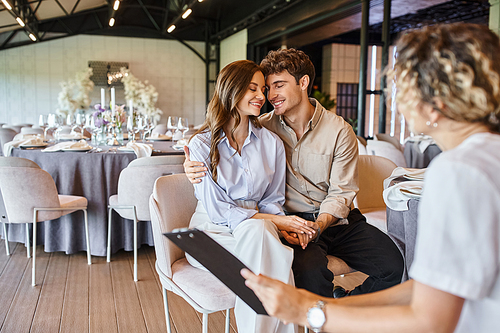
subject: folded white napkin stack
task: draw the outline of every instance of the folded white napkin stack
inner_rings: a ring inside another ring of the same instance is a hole
[[[385,189],[383,192],[383,196],[385,204],[391,209],[397,211],[401,211],[408,210],[408,201],[413,198],[417,198],[421,195],[424,183],[423,181],[404,181],[406,182],[401,182],[390,187]]]
[[[88,138],[81,133],[73,132],[70,133],[64,134],[59,134],[59,140],[76,140]]]
[[[153,150],[152,146],[153,145],[134,142],[130,142],[128,143],[127,143],[126,147],[133,150],[137,157],[138,158],[144,157],[148,157],[152,155]]]
[[[12,141],[5,143],[3,148],[3,152],[4,156],[10,156],[11,153],[13,148],[17,148],[24,145],[43,145],[44,142],[43,142],[42,138],[35,136],[31,135],[31,136],[22,137],[22,136],[16,140],[16,138]]]
[[[419,180],[423,181],[426,169],[410,168],[396,167],[398,168],[395,168],[390,176],[383,181],[384,189],[387,189],[393,179],[397,178],[402,176],[412,180]]]
[[[61,151],[69,149],[76,150],[81,150],[92,149],[92,145],[91,147],[85,140],[79,140],[81,141],[73,142],[62,142],[55,145],[42,150],[42,152],[52,152]]]

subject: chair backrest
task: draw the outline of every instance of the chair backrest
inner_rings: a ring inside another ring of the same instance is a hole
[[[187,228],[197,205],[197,200],[194,194],[194,189],[185,174],[176,174],[158,178],[155,183],[153,193],[150,198],[151,221],[158,267],[169,277],[172,277],[171,265],[176,261],[184,257],[184,252],[162,235],[177,228]]]
[[[28,159],[17,157],[0,157],[0,167],[30,167],[40,169],[40,167],[34,162]]]
[[[399,167],[406,167],[406,161],[403,152],[395,147],[393,144],[385,141],[373,140],[368,140],[366,148],[367,150],[367,155],[372,155],[384,157],[392,161]]]
[[[120,175],[118,185],[118,203],[121,205],[135,205],[138,220],[146,221],[150,221],[149,198],[153,191],[154,184],[157,178],[168,175],[180,173],[184,173],[183,165],[184,159],[184,155],[166,155],[164,156],[144,157],[130,162],[127,168],[123,169]]]
[[[33,162],[34,166],[19,158],[5,157],[1,159],[0,172],[0,188],[8,218],[9,223],[26,223],[33,222],[33,211],[34,207],[55,208],[61,207],[56,186],[50,174],[40,168]],[[38,213],[38,217],[37,221],[43,221],[57,218],[62,215],[62,211],[44,211]]]
[[[383,133],[377,133],[379,134],[375,134],[375,140],[387,142],[391,143],[395,148],[401,151],[403,150],[403,148],[399,141],[396,137],[389,135],[391,134]]]
[[[367,155],[367,151],[366,147],[358,137],[357,141],[358,143],[358,154],[361,155]]]
[[[392,172],[397,166],[391,161],[383,157],[370,155],[360,155],[358,161],[359,187],[359,191],[354,200],[354,205],[362,211],[378,209],[385,209],[386,205],[383,199],[383,181],[390,176]]]
[[[42,135],[44,134],[44,130],[42,128],[38,127],[22,127],[20,133],[23,134],[38,134]]]
[[[13,139],[17,134],[17,133],[14,129],[6,127],[2,127],[4,128],[0,128],[0,141],[1,147],[3,150],[3,145],[8,142],[12,141]]]

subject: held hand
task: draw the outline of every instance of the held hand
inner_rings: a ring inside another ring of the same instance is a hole
[[[190,181],[190,182],[194,184],[202,182],[201,178],[205,176],[206,175],[205,171],[207,171],[207,170],[206,166],[205,168],[203,162],[191,161],[190,159],[189,148],[186,146],[183,147],[185,154],[186,158],[184,164],[183,164],[186,175]]]
[[[292,215],[288,216],[284,216],[276,215],[272,220],[278,228],[278,229],[290,232],[294,232],[298,234],[306,234],[311,237],[316,233],[315,223],[308,221],[297,216]]]
[[[254,291],[257,296],[261,301],[268,314],[278,318],[286,323],[291,322],[304,326],[308,323],[306,316],[308,308],[314,304],[318,297],[313,294],[301,289],[297,289],[289,285],[262,275],[257,276],[246,269],[242,269],[240,273],[246,280],[245,284]]]
[[[298,246],[300,245],[299,240],[296,233],[291,232],[291,233],[286,232],[288,231],[281,230],[280,232],[288,243],[292,245],[296,245]]]

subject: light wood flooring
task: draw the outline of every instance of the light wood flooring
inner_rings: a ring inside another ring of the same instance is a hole
[[[25,244],[9,243],[11,255],[6,256],[4,240],[0,240],[0,333],[29,332],[135,332],[166,332],[165,317],[160,283],[154,267],[155,255],[153,247],[142,246],[138,254],[138,282],[133,282],[133,252],[120,251],[112,257],[111,263],[107,263],[105,257],[92,257],[92,265],[88,266],[85,252],[69,255],[59,252],[46,254],[41,246],[37,247],[36,287],[31,287],[31,259],[27,258]],[[171,319],[173,333],[190,333],[202,331],[201,315],[179,296],[168,292]],[[352,273],[342,278],[336,276],[336,283],[343,285],[348,290],[363,282],[366,277],[363,273]],[[224,332],[225,312],[219,312],[209,315],[209,333]],[[237,332],[233,312],[231,318],[231,332]]]

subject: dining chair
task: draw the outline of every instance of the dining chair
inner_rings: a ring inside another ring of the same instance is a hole
[[[43,136],[44,132],[44,131],[42,128],[38,127],[22,127],[20,133],[20,134],[27,135],[35,135],[39,134]]]
[[[166,124],[158,124],[153,128],[152,133],[152,134],[155,133],[162,135],[163,135],[167,132],[167,128]]]
[[[65,195],[59,195],[55,183],[50,174],[43,170],[35,163],[27,159],[14,157],[0,157],[0,187],[7,216],[8,223],[26,223],[26,240],[28,259],[30,256],[30,245],[28,224],[33,222],[33,248],[32,271],[32,285],[35,286],[36,251],[37,237],[37,223],[52,220],[79,210],[83,210],[86,236],[87,258],[89,266],[91,264],[90,245],[89,238],[87,214],[87,199],[81,196]],[[4,222],[4,231],[7,255],[9,255],[7,232]]]
[[[123,218],[133,220],[134,277],[134,281],[137,281],[137,225],[138,221],[150,221],[149,202],[149,198],[153,190],[154,183],[157,178],[166,175],[184,172],[183,165],[184,159],[184,155],[165,155],[159,156],[145,157],[133,160],[126,168],[121,171],[118,182],[118,189],[117,194],[113,195],[109,198],[108,228],[107,257],[107,261],[110,262],[111,254],[111,227],[112,211],[114,210]]]
[[[17,134],[17,132],[13,129],[5,127],[1,128],[0,129],[0,153],[1,151],[2,155],[6,155],[3,152],[3,148],[5,143],[12,141]]]
[[[403,151],[403,147],[402,146],[397,138],[386,133],[377,133],[374,138],[375,140],[380,141],[388,142],[392,144],[395,148],[401,151]]]
[[[366,147],[367,151],[367,155],[372,155],[384,157],[390,160],[395,163],[399,167],[406,167],[406,161],[403,152],[399,149],[395,147],[393,143],[377,140],[367,140],[367,145]]]
[[[155,244],[156,262],[155,266],[162,285],[167,329],[167,333],[171,332],[167,294],[168,290],[182,297],[197,311],[203,314],[202,323],[203,333],[208,332],[208,314],[226,309],[225,333],[229,333],[230,309],[234,307],[236,297],[234,293],[221,282],[211,273],[205,270],[191,266],[186,259],[183,251],[164,237],[163,233],[170,232],[175,229],[188,227],[196,206],[197,200],[194,195],[194,189],[185,174],[176,174],[158,178],[154,185],[153,192],[149,199],[153,235]]]
[[[366,218],[367,222],[377,227],[382,231],[387,232],[386,212],[386,206],[383,197],[383,181],[390,176],[393,170],[397,167],[395,163],[384,157],[369,155],[360,155],[358,161],[359,185],[359,190],[357,195],[354,200],[354,206],[359,209]]]

